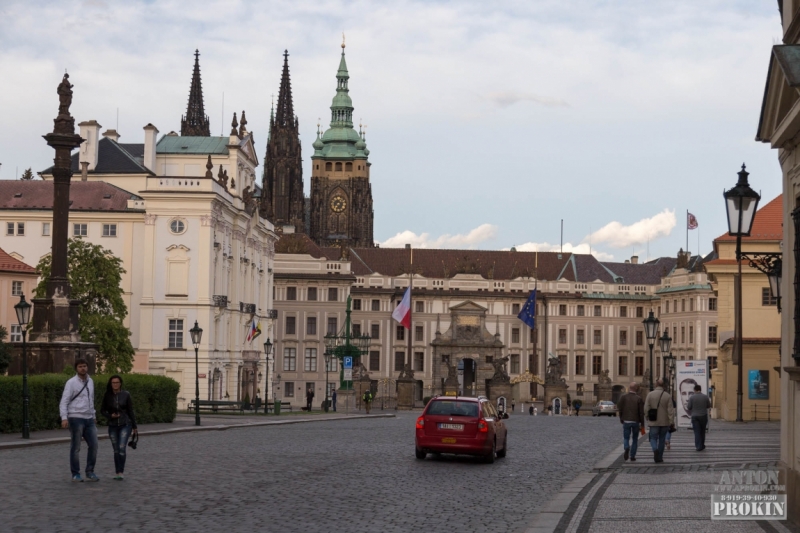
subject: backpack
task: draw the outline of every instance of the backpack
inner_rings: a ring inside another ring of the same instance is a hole
[[[366,391],[363,395],[363,401],[368,402],[370,402],[372,398],[372,396],[371,391]]]

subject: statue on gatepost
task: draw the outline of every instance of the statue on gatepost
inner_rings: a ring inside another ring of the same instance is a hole
[[[566,385],[566,381],[562,376],[562,372],[560,359],[551,353],[548,362],[548,367],[546,372],[545,381],[545,385]]]
[[[506,356],[503,358],[491,361],[494,368],[494,373],[492,378],[491,378],[493,382],[510,382],[510,378],[506,370],[505,366],[510,357]]]
[[[609,376],[609,371],[610,370],[607,369],[603,370],[598,378],[598,383],[600,384],[609,385],[613,382]]]

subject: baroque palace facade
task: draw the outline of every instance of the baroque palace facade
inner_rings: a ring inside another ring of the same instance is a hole
[[[513,382],[527,372],[543,378],[549,353],[558,356],[570,394],[588,404],[594,400],[594,389],[606,370],[619,394],[632,381],[643,381],[650,361],[642,321],[652,309],[673,337],[673,354],[680,359],[710,359],[714,365],[717,355],[716,299],[699,257],[662,258],[640,265],[636,259],[622,263],[601,262],[589,255],[532,252],[416,249],[411,266],[409,249],[319,247],[306,235],[284,234],[277,244],[275,264],[275,306],[279,314],[275,332],[275,369],[284,401],[304,403],[303,391],[313,386],[318,401],[324,400],[326,382],[329,389],[339,384],[336,361],[326,373],[324,336],[342,329],[348,295],[352,303],[353,334],[371,336],[368,352],[362,361],[378,400],[394,396],[394,385],[408,359],[408,335],[412,335],[412,360],[417,403],[425,397],[441,393],[450,355],[458,349],[447,342],[448,331],[466,307],[481,318],[477,335],[489,340],[467,357],[476,362],[459,364],[459,384],[464,394],[484,394],[496,359],[509,358],[503,365]],[[390,317],[409,284],[409,270],[414,272],[412,327],[407,331]],[[532,289],[538,289],[536,329],[531,330],[516,317]],[[526,401],[543,396],[540,385],[525,382],[512,390],[516,399]],[[656,344],[654,357],[655,377],[662,376],[661,355]]]
[[[244,111],[228,136],[210,136],[209,120],[204,111],[198,52],[196,53],[186,114],[181,118],[181,134],[171,132],[158,138],[158,129],[150,123],[144,126],[144,143],[123,143],[115,130],[102,131],[94,119],[80,123],[80,135],[85,141],[72,159],[73,181],[70,194],[69,235],[103,246],[121,259],[126,271],[121,282],[129,313],[125,320],[135,351],[134,371],[172,376],[180,384],[179,407],[185,407],[194,394],[195,362],[189,331],[196,321],[204,331],[199,351],[201,398],[253,398],[260,390],[258,375],[264,367],[261,345],[246,342],[247,331],[254,318],[268,330],[272,317],[272,270],[276,237],[272,223],[259,214],[260,189],[256,180],[257,159],[253,134],[247,130]],[[34,266],[50,251],[53,187],[51,168],[40,173],[42,181],[0,181],[0,207],[6,230],[0,233],[0,246],[14,258]]]

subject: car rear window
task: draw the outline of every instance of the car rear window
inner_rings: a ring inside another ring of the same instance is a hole
[[[428,409],[427,414],[432,415],[463,416],[474,417],[478,417],[478,403],[472,402],[449,400],[436,400],[431,402]]]

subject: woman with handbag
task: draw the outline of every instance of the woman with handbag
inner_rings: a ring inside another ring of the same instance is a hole
[[[132,432],[135,436],[138,434],[131,396],[127,391],[122,390],[122,378],[118,375],[112,375],[108,382],[101,408],[101,412],[108,420],[109,437],[113,447],[116,472],[115,480],[122,480],[124,471],[128,441]]]

